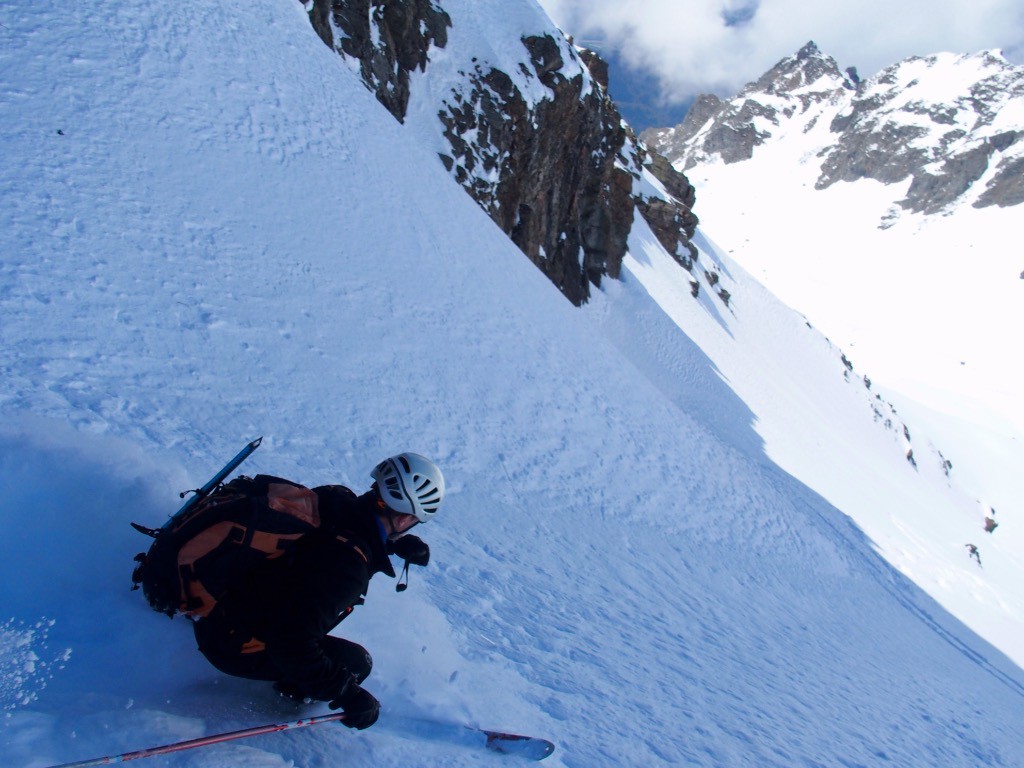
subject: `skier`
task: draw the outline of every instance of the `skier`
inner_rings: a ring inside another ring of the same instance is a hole
[[[981,566],[981,561],[980,554],[979,550],[977,546],[973,544],[966,544],[965,546],[969,552],[969,557],[974,558],[979,566]]]
[[[358,497],[349,489],[338,485],[314,487],[321,524],[318,529],[303,536],[286,555],[268,560],[237,587],[218,600],[211,613],[195,622],[194,630],[199,649],[217,669],[229,675],[273,682],[278,693],[298,701],[309,699],[328,701],[330,709],[343,709],[345,725],[361,730],[377,721],[380,702],[361,686],[371,671],[372,660],[365,648],[351,641],[327,634],[362,601],[372,576],[379,572],[395,577],[388,554],[397,554],[411,564],[427,565],[430,547],[408,530],[435,515],[446,490],[441,470],[428,459],[413,453],[403,453],[384,460],[371,472],[374,482],[369,491]]]

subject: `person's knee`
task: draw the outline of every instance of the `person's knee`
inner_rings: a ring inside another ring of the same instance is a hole
[[[361,653],[354,654],[354,660],[349,670],[354,676],[360,685],[371,673],[373,664],[372,657],[366,649],[360,647]]]
[[[327,636],[324,640],[323,649],[329,656],[356,678],[357,683],[361,684],[370,674],[373,664],[372,658],[368,651],[360,645],[344,639],[331,636]]]

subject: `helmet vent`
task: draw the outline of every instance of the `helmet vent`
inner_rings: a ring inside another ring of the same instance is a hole
[[[445,494],[445,485],[443,476],[438,468],[431,462],[418,454],[404,453],[387,459],[379,464],[372,473],[381,495],[392,510],[401,513],[414,515],[423,519],[431,517],[438,511]]]

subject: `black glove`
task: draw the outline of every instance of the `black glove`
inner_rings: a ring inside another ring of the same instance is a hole
[[[345,716],[341,723],[348,727],[363,730],[373,725],[378,719],[380,707],[378,700],[371,694],[356,683],[354,679],[350,679],[338,697],[328,703],[331,710],[342,709]]]
[[[413,565],[424,566],[428,565],[430,553],[428,545],[419,538],[411,534],[407,534],[389,543],[389,549],[391,554],[395,554]]]

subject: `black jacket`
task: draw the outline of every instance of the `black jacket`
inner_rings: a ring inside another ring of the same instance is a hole
[[[323,652],[318,642],[365,597],[370,579],[377,572],[396,575],[385,550],[385,540],[376,517],[376,496],[371,492],[359,497],[343,486],[324,486],[316,488],[322,527],[304,536],[288,554],[263,564],[245,584],[224,596],[208,619],[207,631],[234,630],[231,635],[264,643],[268,660],[281,672],[281,678],[297,684],[312,697],[326,700],[335,697],[349,678],[349,672]]]

